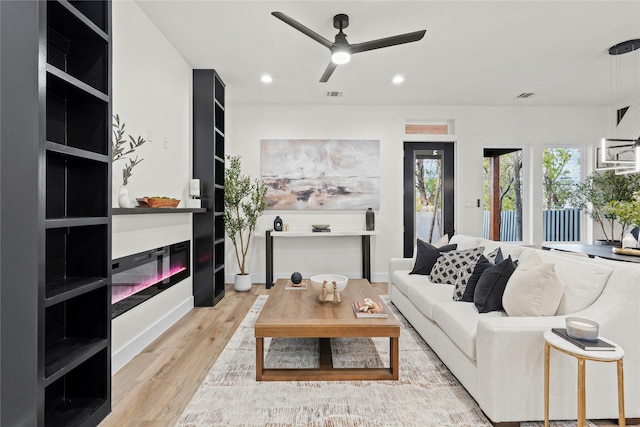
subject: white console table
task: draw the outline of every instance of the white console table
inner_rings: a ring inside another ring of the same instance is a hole
[[[311,237],[316,238],[339,237],[361,236],[362,246],[362,265],[363,277],[371,282],[371,262],[370,237],[378,233],[375,231],[337,231],[323,232],[301,231],[278,231],[268,230],[265,233],[266,249],[266,288],[269,289],[273,286],[273,238],[304,238]]]

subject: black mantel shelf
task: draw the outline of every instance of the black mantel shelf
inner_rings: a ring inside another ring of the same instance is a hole
[[[205,213],[207,208],[112,208],[112,215],[124,215],[147,214],[155,214],[178,213]]]

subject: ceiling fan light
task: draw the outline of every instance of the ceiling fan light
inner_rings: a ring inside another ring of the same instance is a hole
[[[333,51],[331,59],[332,58],[332,63],[339,65],[345,64],[349,62],[351,57],[350,53],[346,50],[340,49],[341,50],[337,50]]]

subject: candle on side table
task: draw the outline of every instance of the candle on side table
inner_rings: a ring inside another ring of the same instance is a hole
[[[598,323],[585,319],[573,317],[567,317],[566,320],[566,327],[568,335],[573,338],[594,341],[598,339],[599,327]]]

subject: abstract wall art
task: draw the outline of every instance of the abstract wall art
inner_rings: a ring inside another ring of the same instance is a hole
[[[379,159],[380,147],[379,140],[316,140],[294,139],[280,140],[261,140],[261,177],[268,186],[266,201],[267,209],[290,210],[304,209],[313,210],[335,209],[333,210],[379,209]]]

